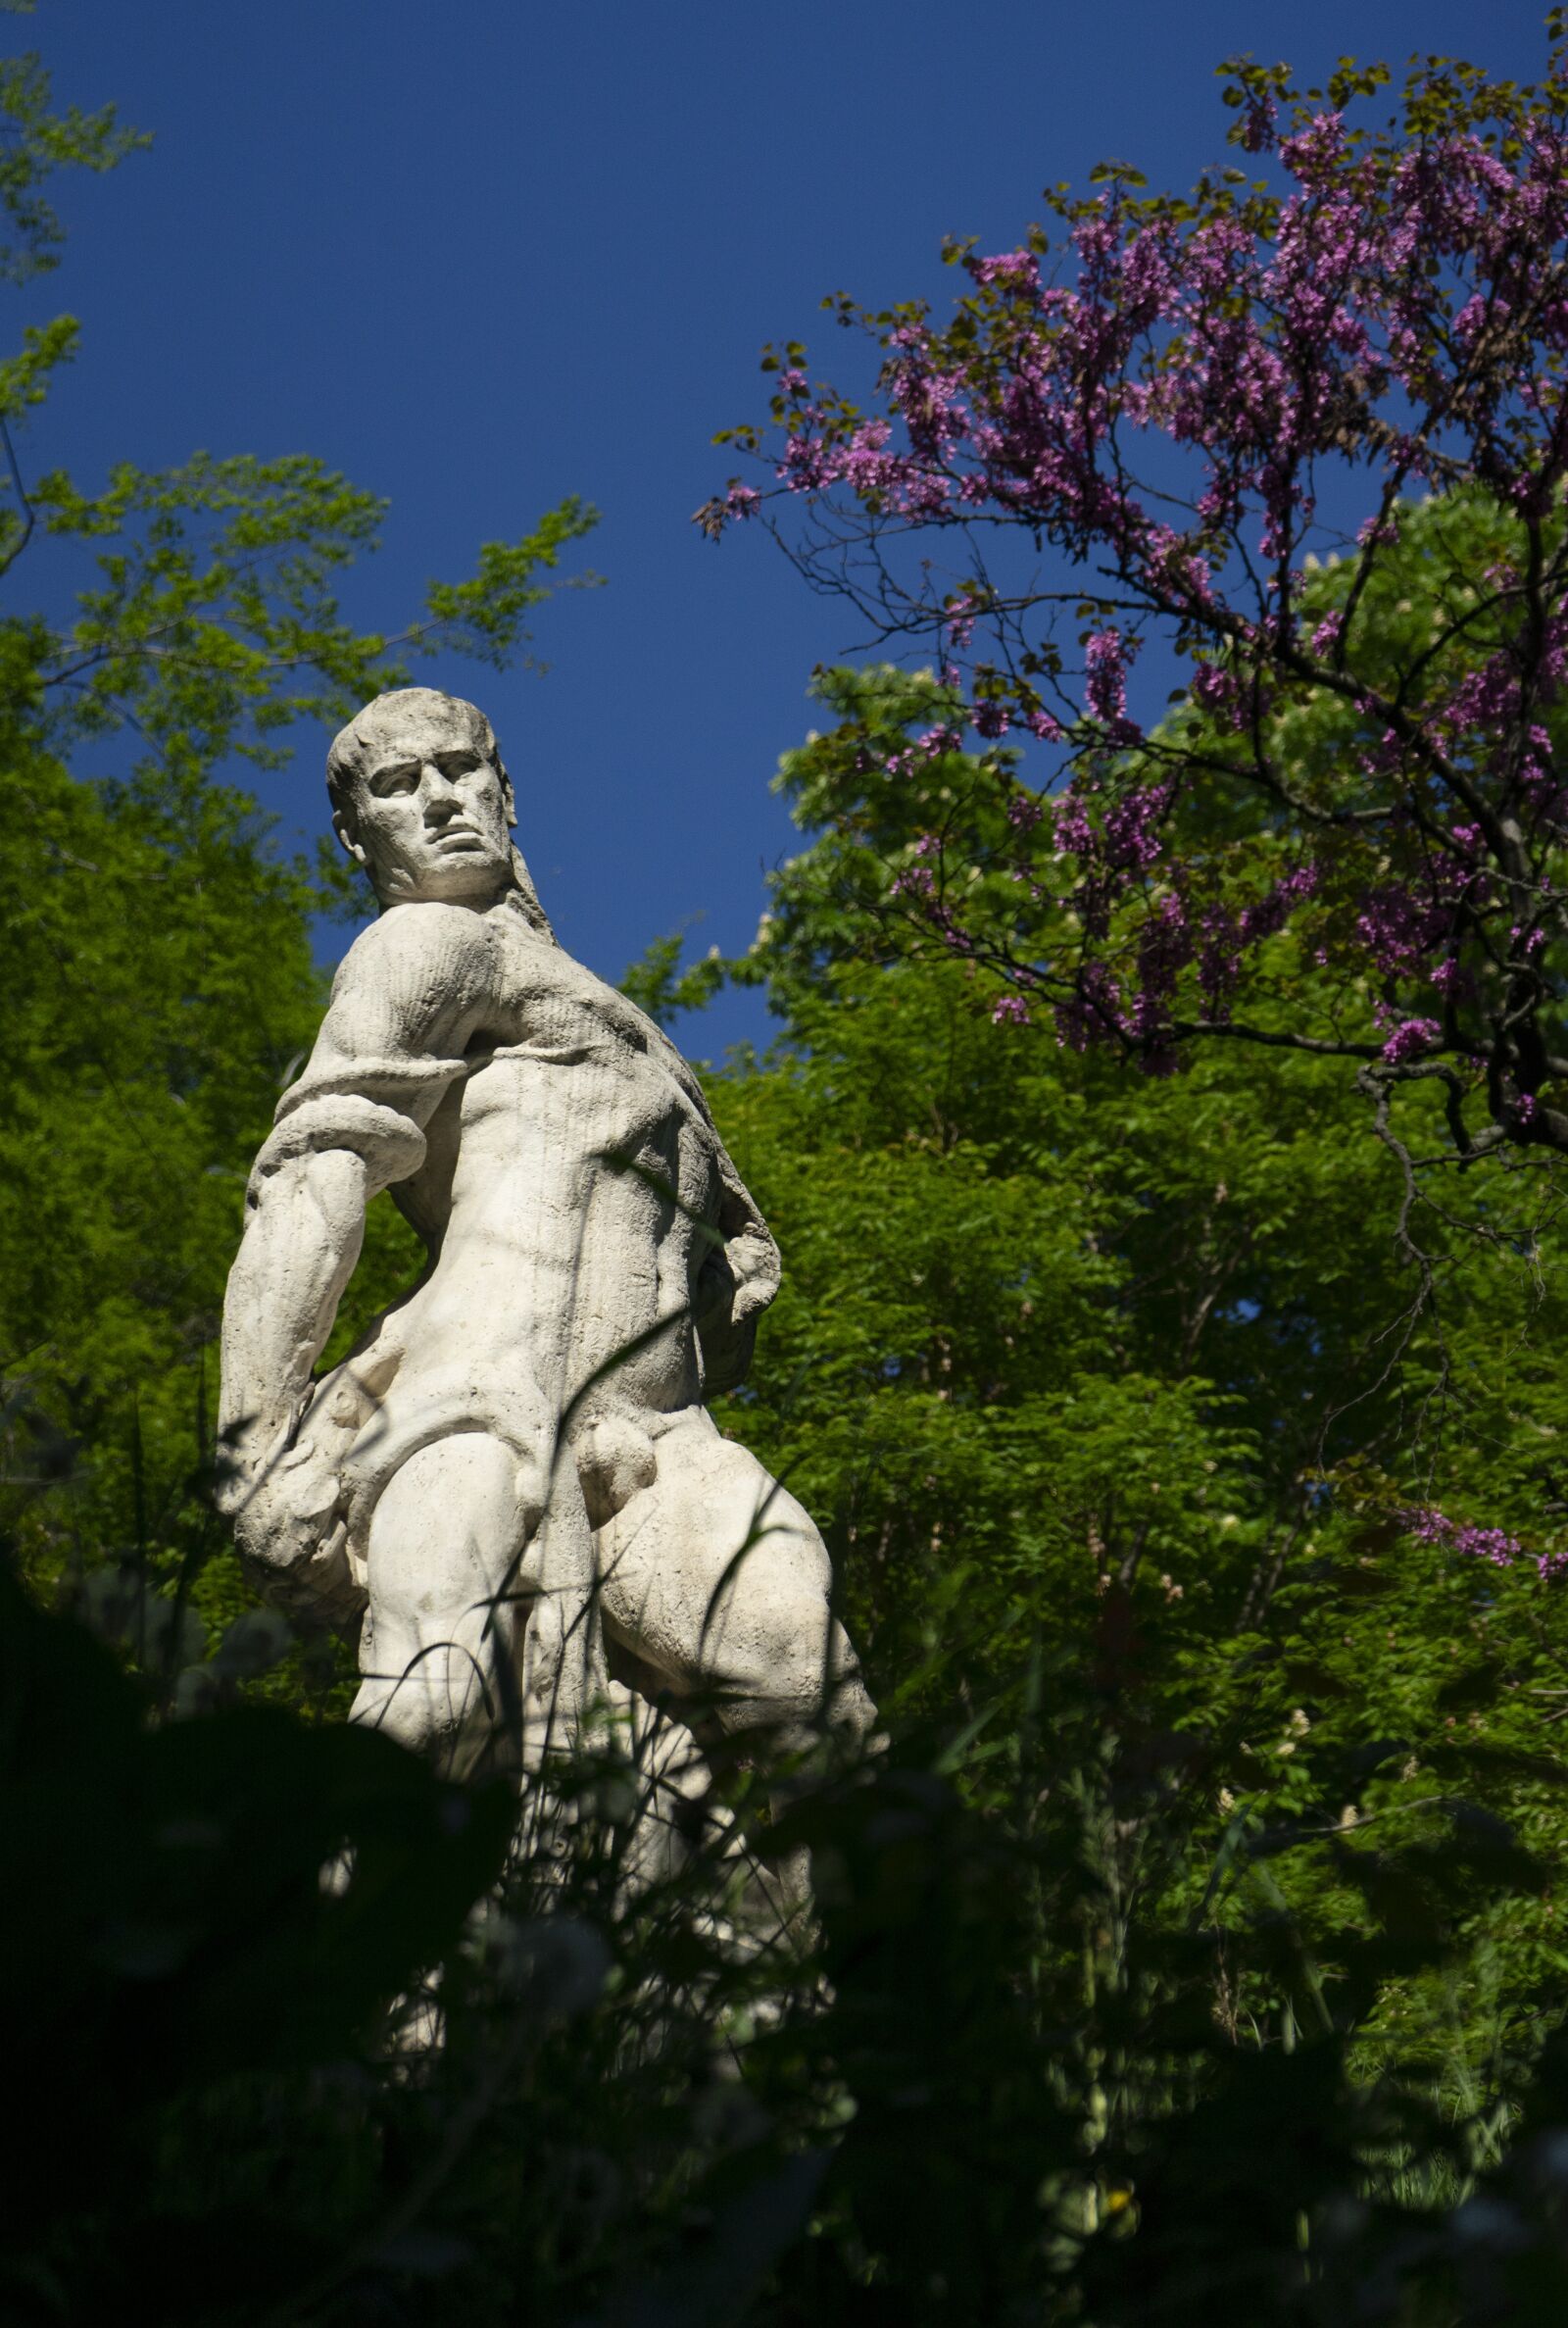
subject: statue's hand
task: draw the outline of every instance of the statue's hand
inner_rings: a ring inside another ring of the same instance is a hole
[[[220,1508],[233,1521],[238,1552],[270,1598],[287,1609],[341,1626],[363,1611],[366,1596],[353,1579],[346,1553],[345,1492],[336,1461],[325,1459],[314,1440],[306,1435],[287,1448],[280,1434],[264,1453],[242,1438],[227,1450],[217,1494]]]
[[[219,1434],[216,1470],[215,1503],[221,1515],[235,1521],[252,1501],[266,1477],[272,1455],[282,1452],[286,1442],[286,1428],[273,1428],[249,1420],[223,1427]]]

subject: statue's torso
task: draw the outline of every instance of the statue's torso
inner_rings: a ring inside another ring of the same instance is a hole
[[[644,1015],[585,967],[517,922],[502,924],[478,1024],[466,1040],[466,1071],[449,1089],[428,1125],[426,1163],[394,1196],[432,1247],[432,1267],[419,1289],[386,1320],[403,1349],[403,1366],[426,1374],[460,1362],[530,1374],[569,1398],[604,1369],[593,1405],[671,1411],[699,1398],[702,1384],[690,1308],[719,1192],[713,1138],[678,1055]]]

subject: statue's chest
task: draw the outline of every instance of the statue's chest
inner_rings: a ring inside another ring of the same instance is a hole
[[[561,949],[544,943],[530,933],[517,932],[500,950],[494,967],[493,1003],[470,1048],[505,1047],[546,1055],[555,1051],[612,1048],[620,1058],[648,1057],[650,1027],[624,997]]]
[[[591,1136],[602,1148],[662,1148],[695,1114],[668,1065],[663,1047],[624,998],[560,951],[528,943],[505,966],[494,1007],[469,1043],[460,1112],[464,1134],[506,1121],[533,1126],[535,1136],[574,1142]]]

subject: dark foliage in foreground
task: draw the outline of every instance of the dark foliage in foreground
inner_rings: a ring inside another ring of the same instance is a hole
[[[1500,1820],[1452,1795],[1432,1842],[1370,1850],[1305,1810],[1283,1830],[1203,1842],[1209,1742],[1148,1725],[1125,1600],[1105,1604],[1090,1680],[1035,1662],[1010,1706],[1006,1751],[960,1781],[952,1735],[910,1732],[887,1759],[806,1795],[771,1831],[737,1794],[756,1845],[809,1840],[821,1913],[816,1963],[795,1966],[740,1944],[721,1907],[728,1864],[713,1855],[630,1902],[617,1873],[637,1773],[603,1759],[576,1772],[571,1813],[514,1845],[507,1792],[461,1793],[380,1738],[256,1705],[150,1721],[147,1691],[97,1641],[5,1584],[0,1824],[16,1914],[6,1920],[5,2056],[22,2148],[6,2177],[5,2316],[21,2320],[668,2322],[1195,2321],[1450,2323],[1556,2318],[1568,2181],[1568,2049],[1554,2036],[1510,2098],[1515,2131],[1499,2154],[1491,2108],[1454,2113],[1430,2063],[1390,2055],[1370,2077],[1355,2051],[1389,1983],[1453,1965],[1476,1907],[1541,1879]],[[1322,1855],[1374,1913],[1322,1949],[1286,1900],[1297,1860]],[[1322,1808],[1352,1776],[1332,1765],[1312,1773]]]

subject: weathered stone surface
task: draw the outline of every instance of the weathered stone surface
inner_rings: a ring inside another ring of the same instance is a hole
[[[223,1494],[244,1556],[279,1599],[361,1627],[362,1685],[353,1712],[462,1771],[497,1764],[526,1771],[600,1705],[666,1692],[737,1733],[767,1731],[785,1746],[864,1735],[872,1716],[851,1646],[829,1608],[829,1559],[811,1519],[747,1450],[720,1435],[702,1402],[744,1375],[759,1315],[779,1284],[778,1249],[723,1147],[693,1072],[656,1024],[558,947],[512,836],[514,797],[488,722],[470,704],[413,688],[377,698],[334,741],[327,764],[337,832],[371,878],[384,911],[342,963],[316,1047],[257,1160],[224,1315],[222,1428],[228,1465]],[[360,1249],[367,1202],[384,1186],[428,1246],[429,1269],[336,1369],[314,1373]]]

